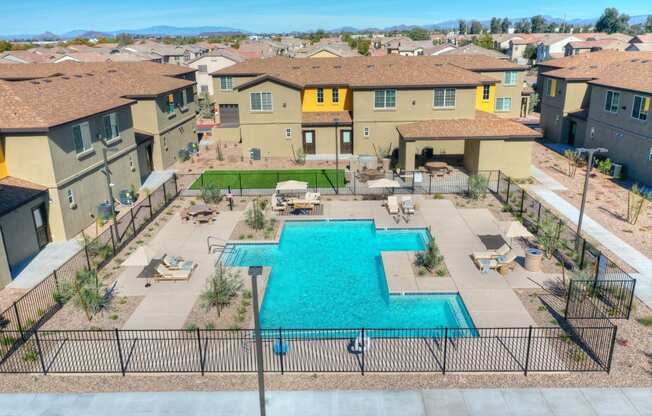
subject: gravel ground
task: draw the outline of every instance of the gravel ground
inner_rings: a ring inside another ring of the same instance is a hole
[[[274,240],[277,236],[279,232],[281,222],[276,217],[272,217],[268,210],[265,215],[268,222],[264,230],[256,230],[252,228],[244,221],[239,221],[235,226],[230,236],[229,240]],[[275,220],[270,228],[269,218],[274,218]]]
[[[46,322],[41,328],[41,330],[67,330],[90,329],[121,329],[124,324],[141,302],[143,297],[135,297],[117,296],[107,309],[94,316],[92,320],[88,321],[83,311],[71,303],[67,304]]]
[[[244,300],[242,291],[229,305],[222,309],[218,317],[217,310],[213,308],[208,312],[201,306],[201,302],[198,298],[184,325],[184,328],[217,329],[247,328],[252,327],[248,324],[253,320],[253,311],[250,298]],[[244,313],[238,311],[243,307]]]

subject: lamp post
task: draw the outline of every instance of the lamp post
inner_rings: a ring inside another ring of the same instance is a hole
[[[585,152],[588,156],[586,172],[579,216],[578,220],[578,224],[576,234],[576,246],[579,246],[582,225],[585,207],[586,199],[588,191],[590,174],[593,165],[593,161],[595,153],[607,153],[609,149],[603,148],[578,148],[577,151],[581,154]]]
[[[112,190],[113,184],[111,181],[111,173],[109,168],[108,157],[107,158],[108,148],[102,148],[103,167],[100,171],[105,175],[107,187],[107,192],[111,209],[111,218],[113,231],[117,239],[119,235],[117,227],[115,220],[115,204]]]
[[[260,416],[265,416],[265,392],[263,366],[263,356],[259,312],[258,299],[257,282],[256,278],[262,275],[262,266],[250,266],[248,272],[252,279],[252,296],[254,317],[255,335],[258,382],[259,398]]]
[[[339,118],[335,118],[334,120],[335,130],[335,148],[336,170],[335,177],[336,179],[336,194],[339,194],[339,147],[338,128]]]

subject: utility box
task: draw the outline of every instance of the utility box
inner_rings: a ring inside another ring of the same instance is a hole
[[[623,166],[620,164],[613,163],[613,177],[618,179],[622,177],[622,170]]]
[[[258,148],[254,148],[250,149],[250,159],[256,161],[262,160],[261,159],[261,150]]]

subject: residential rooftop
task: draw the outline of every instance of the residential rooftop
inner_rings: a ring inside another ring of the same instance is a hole
[[[46,187],[24,180],[9,176],[4,178],[0,179],[0,216],[10,212],[24,204],[32,200],[48,190]]]

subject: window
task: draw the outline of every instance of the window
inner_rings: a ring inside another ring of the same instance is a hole
[[[609,112],[616,113],[618,112],[620,97],[620,93],[613,91],[607,91],[605,102],[605,111]]]
[[[496,98],[495,109],[496,112],[506,112],[511,111],[512,103],[512,99],[509,97],[498,97],[500,98]]]
[[[645,121],[650,108],[650,98],[636,95],[634,98],[632,112],[632,117],[639,120]]]
[[[324,102],[324,89],[322,88],[317,88],[317,94],[316,99],[318,104],[323,104]]]
[[[545,92],[546,95],[551,97],[555,97],[557,94],[557,81],[556,79],[552,79],[546,78],[544,82]]]
[[[175,112],[175,95],[173,94],[169,94],[167,98],[167,113],[170,114]]]
[[[110,140],[119,137],[119,128],[118,124],[117,113],[106,114],[103,118],[104,130],[104,136],[105,140]]]
[[[487,101],[489,101],[490,97],[490,85],[484,85],[483,87],[482,96],[482,100],[486,102]]]
[[[286,128],[285,131],[285,138],[289,139],[290,138],[292,137],[292,129],[290,128]]]
[[[396,90],[375,90],[374,103],[374,108],[379,109],[392,109],[396,108]]]
[[[369,137],[370,133],[368,126],[367,128],[366,126],[363,130],[363,136],[365,137]]]
[[[436,108],[455,108],[455,88],[436,88],[434,91],[434,99],[433,106]]]
[[[233,81],[232,77],[228,76],[224,76],[220,77],[220,86],[221,90],[227,91],[231,91],[233,88]]]
[[[250,94],[251,107],[251,111],[256,111],[260,112],[267,111],[272,111],[272,92],[257,92]]]
[[[332,103],[335,104],[339,103],[339,89],[337,88],[332,88]]]
[[[69,204],[69,205],[73,205],[76,203],[75,199],[74,192],[72,189],[68,189],[66,192],[66,197]]]
[[[506,73],[505,71],[504,81],[504,85],[508,86],[512,86],[516,85],[517,77],[517,72],[513,71],[507,71]]]
[[[73,138],[76,151],[77,154],[87,151],[91,149],[91,135],[88,121],[80,124],[73,126],[72,130],[73,132]]]
[[[198,71],[201,73],[206,73],[208,72],[207,65],[198,65]]]

